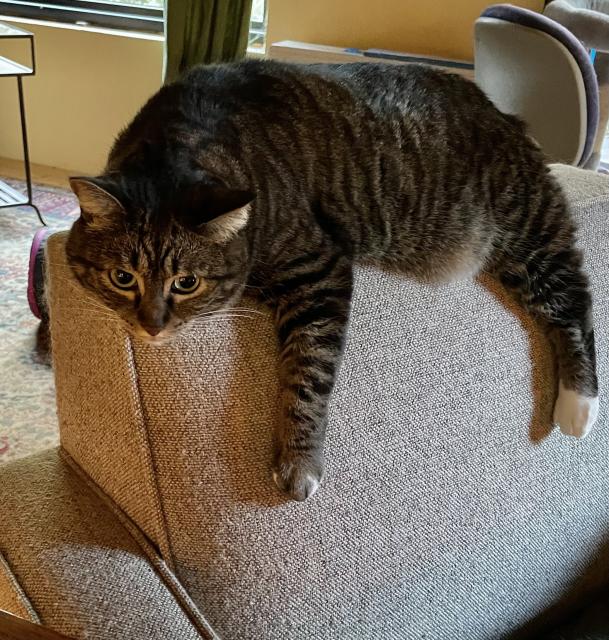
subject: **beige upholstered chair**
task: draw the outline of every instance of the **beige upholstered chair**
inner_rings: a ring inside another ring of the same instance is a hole
[[[595,142],[599,128],[599,89],[594,67],[585,48],[575,36],[557,22],[533,11],[507,4],[500,4],[487,7],[475,24],[475,81],[501,111],[518,116],[526,122],[529,134],[537,141],[550,161],[570,164],[596,170],[599,160]]]
[[[371,268],[358,269],[353,315],[344,362],[333,400],[327,446],[327,477],[317,496],[304,503],[287,502],[270,479],[271,432],[277,413],[276,343],[269,313],[191,328],[174,344],[156,348],[134,342],[115,324],[83,303],[83,294],[65,263],[62,234],[49,240],[50,301],[61,447],[0,468],[0,607],[76,638],[148,640],[209,638],[306,640],[413,638],[495,640],[523,627],[536,639],[558,603],[566,613],[608,582],[609,471],[608,467],[609,229],[609,181],[590,172],[560,166],[555,171],[568,191],[594,292],[601,388],[601,413],[594,431],[584,442],[566,438],[548,428],[556,385],[550,347],[540,331],[499,286],[487,280],[431,286]]]

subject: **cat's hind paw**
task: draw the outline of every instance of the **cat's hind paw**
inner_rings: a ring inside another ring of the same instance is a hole
[[[587,397],[573,390],[566,389],[561,382],[559,386],[559,391],[554,410],[553,423],[558,426],[563,434],[573,436],[577,438],[583,438],[587,435],[597,419],[599,408],[599,401],[598,397]]]
[[[278,488],[283,492],[287,494],[293,499],[299,501],[303,501],[315,494],[319,487],[323,478],[323,469],[322,465],[312,460],[301,457],[280,456],[273,471],[273,478]]]

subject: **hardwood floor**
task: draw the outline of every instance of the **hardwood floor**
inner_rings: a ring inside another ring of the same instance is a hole
[[[80,174],[77,170],[71,171],[32,163],[31,168],[33,182],[45,185],[64,188],[69,188],[68,177]],[[0,176],[18,179],[25,179],[24,167],[21,161],[3,158],[0,158]]]
[[[66,636],[57,633],[39,625],[33,624],[27,621],[0,610],[0,640],[72,640]]]

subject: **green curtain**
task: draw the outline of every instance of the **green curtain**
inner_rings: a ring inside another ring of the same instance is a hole
[[[252,0],[165,0],[165,49],[164,72],[165,82],[172,82],[185,70],[198,63],[211,63],[232,61],[242,58],[245,54],[247,46]]]

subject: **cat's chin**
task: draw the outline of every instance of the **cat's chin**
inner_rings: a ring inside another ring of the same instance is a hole
[[[137,334],[135,336],[137,340],[143,343],[157,346],[161,346],[166,345],[171,343],[175,337],[175,334],[168,334],[165,336],[149,336],[151,335],[145,336]]]
[[[153,336],[144,330],[139,328],[128,327],[128,333],[139,342],[152,345],[159,346],[170,344],[176,337],[178,332],[175,330],[163,330],[158,334]]]

